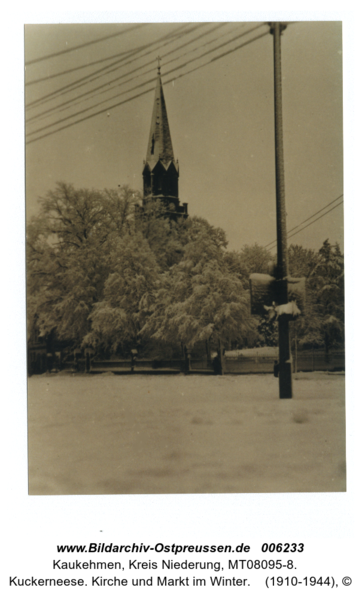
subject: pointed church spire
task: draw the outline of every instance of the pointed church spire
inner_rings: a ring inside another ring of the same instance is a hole
[[[165,101],[162,84],[160,70],[160,59],[158,56],[158,70],[153,109],[149,139],[147,150],[146,161],[150,163],[161,161],[166,164],[174,160],[174,157]]]
[[[143,177],[143,208],[151,201],[161,201],[163,205],[167,208],[167,215],[172,219],[176,219],[181,216],[187,218],[187,203],[180,204],[178,193],[178,188],[179,170],[178,161],[175,161],[173,150],[161,77],[160,57],[158,57],[158,63],[156,84],[152,117],[148,144],[146,158],[144,162]]]

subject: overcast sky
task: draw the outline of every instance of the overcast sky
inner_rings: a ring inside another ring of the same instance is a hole
[[[37,211],[37,199],[61,181],[88,188],[114,188],[123,183],[141,190],[143,161],[145,157],[151,119],[158,54],[161,58],[161,69],[174,152],[180,166],[180,201],[189,203],[189,215],[199,215],[226,231],[230,249],[239,249],[245,244],[267,244],[276,238],[274,159],[273,40],[265,23],[203,23],[191,31],[196,24],[180,24],[28,25],[25,30],[27,127],[26,168],[27,212],[29,217]],[[305,229],[290,238],[290,242],[318,249],[326,238],[343,244],[343,148],[342,125],[342,26],[340,22],[308,22],[290,23],[282,36],[283,111],[287,226],[288,232],[300,224]],[[121,58],[124,62],[109,66]],[[72,83],[79,85],[72,91]]]

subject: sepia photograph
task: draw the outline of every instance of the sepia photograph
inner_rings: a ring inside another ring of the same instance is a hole
[[[28,495],[228,494],[346,492],[345,368],[342,21],[176,22],[26,24],[24,29],[25,61],[25,137]]]

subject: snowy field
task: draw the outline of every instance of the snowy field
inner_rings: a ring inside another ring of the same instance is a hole
[[[156,375],[74,375],[62,373],[31,376],[28,386],[29,459],[29,494],[132,494],[281,492],[328,492],[345,490],[345,431],[344,376],[340,374],[314,373],[297,375],[294,381],[294,399],[278,400],[278,380],[271,375],[214,376]]]

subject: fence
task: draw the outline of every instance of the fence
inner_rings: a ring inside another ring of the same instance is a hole
[[[60,363],[48,360],[43,348],[36,351],[29,349],[28,358],[28,364],[29,374],[36,374],[45,372],[49,368],[49,364],[55,366],[55,370],[64,370],[85,372],[89,370],[90,373],[97,374],[107,372],[111,372],[119,374],[168,374],[186,372],[197,374],[213,374],[212,365],[205,359],[191,359],[187,367],[183,359],[167,359],[163,360],[147,359],[138,359],[134,362],[130,359],[108,360],[99,360],[95,358],[89,361],[88,366],[85,358],[78,358],[76,364],[73,360]],[[302,350],[298,352],[297,357],[293,356],[294,370],[301,371],[343,371],[345,367],[345,354],[343,350],[336,350],[331,352],[327,361],[323,350]],[[262,349],[258,349],[252,356],[249,349],[248,355],[231,356],[225,355],[224,360],[224,374],[233,374],[274,373],[274,363],[277,358],[277,348],[274,356],[262,356]]]
[[[324,350],[302,350],[297,352],[297,356],[293,355],[293,371],[344,371],[345,367],[345,354],[343,350],[336,350],[331,352],[327,361]],[[226,357],[225,366],[225,373],[245,374],[258,373],[272,373],[274,370],[274,363],[278,358],[277,351],[275,356],[248,356]]]

